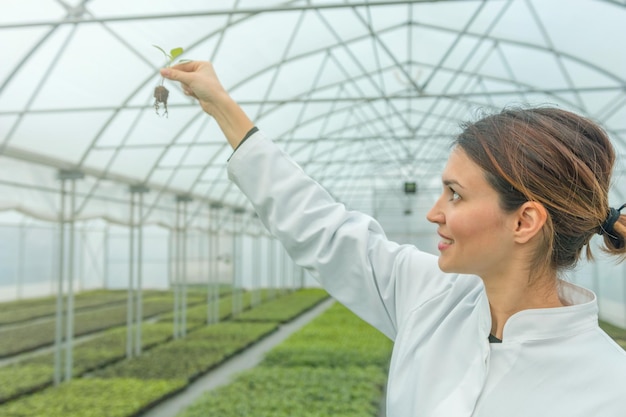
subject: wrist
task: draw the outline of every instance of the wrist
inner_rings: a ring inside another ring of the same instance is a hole
[[[238,104],[226,94],[214,102],[212,109],[205,109],[216,121],[232,148],[235,149],[246,135],[254,126],[252,122]]]

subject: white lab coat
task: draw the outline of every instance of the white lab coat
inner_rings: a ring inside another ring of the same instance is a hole
[[[375,220],[361,213],[348,211],[259,131],[242,144],[229,161],[229,176],[250,200],[265,225],[282,243],[295,262],[309,269],[330,294],[395,342],[390,366],[387,395],[387,417],[622,417],[626,416],[626,353],[598,327],[596,298],[592,292],[569,283],[562,283],[560,296],[572,304],[566,307],[522,311],[512,316],[505,325],[502,344],[488,344],[491,321],[488,301],[481,279],[475,276],[446,274],[439,270],[436,257],[408,245],[399,245],[388,240]]]

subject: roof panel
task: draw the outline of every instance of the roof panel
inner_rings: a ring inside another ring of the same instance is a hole
[[[60,2],[53,0],[4,0],[2,3],[2,12],[0,15],[0,24],[10,24],[36,21],[41,20],[54,20],[61,19],[66,15],[66,11]]]
[[[511,69],[515,80],[517,80],[527,85],[532,85],[538,88],[568,88],[568,82],[559,64],[560,57],[556,57],[553,53],[547,50],[536,49],[532,47],[515,45],[501,45],[502,54],[508,65]]]
[[[120,104],[120,97],[124,97],[134,90],[141,78],[145,76],[147,65],[121,44],[119,40],[97,23],[79,26],[74,33],[65,39],[68,43],[62,50],[61,56],[57,57],[47,73],[48,80],[39,90],[37,97],[32,106],[33,109],[75,108],[80,107],[113,106]]]
[[[534,15],[532,6],[528,6],[528,2],[522,1],[513,1],[508,3],[509,5],[498,20],[491,33],[492,36],[508,39],[513,39],[516,41],[546,47],[548,46],[540,25]]]
[[[44,27],[38,27],[34,28],[17,28],[0,30],[0,44],[3,48],[3,64],[0,68],[0,79],[4,83],[9,77],[14,76],[14,70],[20,69],[20,64],[29,54],[33,46],[37,44],[45,35],[51,29]],[[19,42],[15,41],[19,39]]]
[[[10,0],[0,5],[0,41],[5,47],[5,64],[0,70],[0,133],[9,153],[20,147],[36,153],[20,154],[56,169],[62,161],[84,164],[80,167],[126,182],[145,180],[170,187],[172,194],[193,187],[205,196],[243,204],[243,197],[228,184],[223,166],[231,152],[214,122],[173,83],[169,83],[169,119],[154,114],[152,91],[162,80],[157,71],[164,64],[162,55],[151,45],[186,48],[183,58],[212,59],[224,84],[263,130],[292,152],[300,162],[322,162],[314,170],[335,180],[329,183],[338,197],[360,202],[365,184],[381,185],[373,174],[433,176],[447,152],[447,137],[460,118],[473,117],[477,108],[489,108],[523,102],[548,103],[585,111],[603,123],[622,147],[625,115],[621,89],[626,85],[626,54],[620,42],[626,35],[626,8],[611,3],[572,0],[565,9],[558,0],[434,2],[410,1],[395,5],[337,0],[298,2],[244,0],[213,3],[201,0],[132,2],[123,0],[59,1]],[[361,157],[340,180],[346,159]],[[155,167],[182,167],[177,171],[158,170],[148,177]],[[358,192],[348,193],[351,182],[360,186]],[[199,174],[209,182],[196,183]]]
[[[626,11],[626,7],[613,4],[607,1],[592,2],[581,0],[575,0],[568,3],[568,7],[562,7],[559,1],[533,2],[538,14],[544,22],[545,28],[556,50],[580,59],[595,66],[609,71],[623,80],[626,69],[626,50],[615,45],[619,39],[626,39],[626,28],[624,15]]]
[[[108,17],[115,17],[140,16],[149,13],[156,15],[161,15],[197,12],[203,10],[232,10],[237,2],[234,0],[221,0],[219,4],[207,2],[202,0],[186,0],[183,2],[179,1],[161,0],[149,0],[128,2],[124,0],[91,0],[88,4],[88,8],[91,13],[97,16]],[[134,20],[140,20],[139,18]]]
[[[12,137],[10,146],[16,148],[29,151],[33,153],[54,158],[71,163],[77,163],[90,145],[91,139],[104,124],[111,112],[95,111],[84,111],[77,115],[73,113],[27,113],[21,120]]]
[[[10,67],[11,74],[0,83],[4,87],[0,91],[0,110],[15,110],[19,111],[26,110],[29,103],[38,92],[39,87],[46,81],[47,70],[52,67],[60,48],[70,32],[68,27],[64,27],[52,32],[48,37],[39,42],[31,37],[26,37],[26,43],[19,42],[21,46],[28,54],[27,60],[18,67]]]
[[[124,173],[128,176],[134,178],[139,182],[142,182],[153,168],[161,153],[161,149],[147,149],[123,148],[114,155],[114,159],[110,165],[110,171],[117,173]],[[159,181],[155,181],[156,183],[160,183]]]

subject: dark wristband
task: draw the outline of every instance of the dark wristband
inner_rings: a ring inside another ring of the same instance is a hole
[[[227,159],[230,160],[234,154],[246,140],[259,130],[258,127],[254,126],[248,131],[240,142],[234,150],[230,157]]]

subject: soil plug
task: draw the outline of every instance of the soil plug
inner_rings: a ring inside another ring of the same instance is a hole
[[[155,111],[157,115],[162,116],[159,112],[161,103],[164,109],[163,116],[168,117],[168,113],[167,102],[169,94],[169,90],[163,85],[164,79],[163,77],[159,86],[155,87],[153,95],[154,99],[155,99],[154,104]],[[175,48],[171,50],[169,54],[164,50],[156,45],[152,45],[161,51],[165,55],[166,59],[166,63],[165,68],[169,67],[174,61],[177,57],[183,53],[183,48]]]
[[[155,110],[157,115],[159,115],[160,103],[162,103],[164,111],[163,115],[168,117],[167,101],[169,94],[169,90],[162,85],[158,85],[160,86],[155,87],[153,95],[155,99],[154,104]]]

